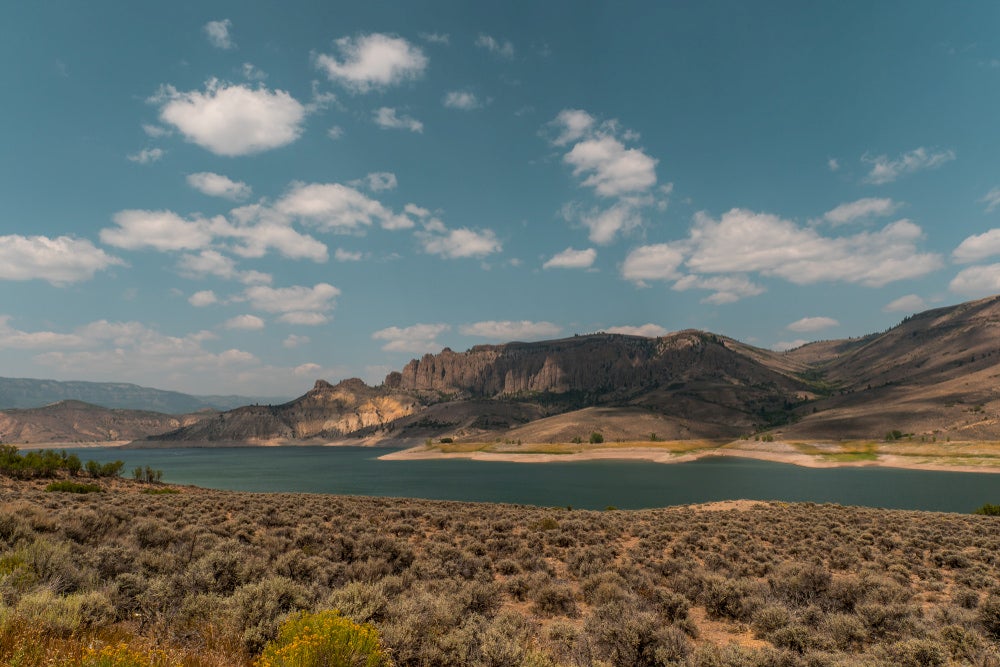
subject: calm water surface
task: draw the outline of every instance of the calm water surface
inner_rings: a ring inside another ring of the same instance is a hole
[[[264,492],[302,492],[496,502],[602,509],[610,505],[620,508],[645,508],[733,499],[806,501],[893,508],[968,512],[988,502],[1000,504],[1000,474],[932,472],[876,468],[813,469],[747,459],[715,458],[680,464],[661,464],[638,461],[598,461],[532,464],[459,460],[415,461],[379,461],[376,457],[394,450],[386,448],[332,447],[125,450],[93,448],[73,450],[84,460],[124,460],[126,477],[134,467],[147,465],[163,471],[163,481],[222,489]]]

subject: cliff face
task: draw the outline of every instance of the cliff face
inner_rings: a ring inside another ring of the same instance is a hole
[[[253,441],[279,439],[337,438],[365,429],[382,427],[391,422],[411,414],[419,407],[420,402],[411,396],[391,393],[380,388],[372,388],[356,377],[334,385],[322,380],[317,381],[313,389],[301,397],[285,404],[274,406],[247,406],[219,414],[192,426],[158,436],[155,440],[182,441]]]
[[[399,373],[392,373],[385,379],[385,386],[400,390],[435,392],[480,398],[518,397],[542,393],[584,392],[601,396],[606,403],[648,389],[708,377],[734,384],[768,382],[792,388],[796,383],[788,377],[734,350],[724,338],[696,331],[685,331],[660,338],[650,338],[613,334],[601,334],[537,343],[515,343],[493,346],[476,346],[461,354],[445,349],[442,353],[413,360]]]

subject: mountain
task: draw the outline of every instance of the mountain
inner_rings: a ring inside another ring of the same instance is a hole
[[[174,430],[194,423],[209,416],[205,413],[177,416],[154,412],[106,408],[78,401],[68,400],[39,408],[15,409],[0,411],[0,442],[11,444],[91,442],[105,442],[137,439]]]
[[[887,331],[859,338],[811,343],[781,354],[707,332],[687,330],[656,338],[601,333],[549,341],[476,346],[462,353],[447,349],[415,359],[373,388],[354,378],[334,386],[320,380],[308,394],[282,405],[242,407],[156,438],[164,441],[214,443],[258,441],[347,440],[403,442],[432,437],[561,443],[597,431],[614,440],[649,439],[736,438],[766,431],[785,438],[880,438],[892,431],[944,438],[1000,440],[1000,300],[999,296],[916,314]]]
[[[255,402],[284,402],[285,398],[257,398],[242,396],[194,396],[178,392],[149,388],[127,383],[113,383],[17,378],[0,378],[0,409],[15,408],[35,408],[66,400],[80,401],[109,408],[155,411],[172,414],[185,414],[207,409],[216,410],[226,410]]]

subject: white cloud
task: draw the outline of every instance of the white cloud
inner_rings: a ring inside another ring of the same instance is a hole
[[[285,91],[223,83],[213,79],[207,82],[205,91],[180,92],[171,86],[165,86],[150,100],[161,105],[160,119],[178,129],[187,140],[218,155],[233,156],[253,154],[283,146],[294,142],[302,134],[302,124],[306,115],[306,108]]]
[[[208,246],[212,240],[209,221],[203,219],[187,220],[170,211],[123,210],[116,213],[112,218],[117,227],[104,228],[100,232],[101,241],[106,244],[125,249],[151,248],[162,251],[200,249]]]
[[[91,279],[96,272],[118,265],[124,265],[123,261],[96,247],[88,240],[62,236],[54,238],[38,236],[6,235],[0,237],[0,280],[24,280],[41,279],[58,286]]]
[[[419,33],[420,38],[430,43],[446,45],[450,44],[450,35],[443,33],[423,33]]]
[[[491,36],[484,34],[480,34],[475,41],[475,46],[485,49],[493,54],[508,60],[513,58],[515,53],[513,44],[509,41],[505,40],[501,41]]]
[[[210,21],[203,26],[203,30],[209,42],[217,48],[228,50],[235,48],[235,44],[230,33],[232,23],[230,19],[225,19],[216,21]]]
[[[191,173],[185,178],[188,185],[206,195],[225,198],[235,201],[245,199],[252,194],[252,188],[245,183],[232,180],[226,176],[210,172]]]
[[[993,212],[1000,204],[1000,186],[993,188],[981,199],[979,201],[987,204],[986,212]]]
[[[424,208],[423,208],[411,203],[407,203],[404,208],[404,211],[408,214],[418,218],[424,218],[430,215],[430,211]]]
[[[813,332],[832,327],[839,326],[839,321],[829,317],[819,316],[817,317],[805,317],[789,324],[786,328],[791,331],[800,332]]]
[[[895,212],[899,205],[889,198],[864,198],[859,200],[842,204],[824,214],[824,219],[834,225],[841,225],[853,222],[859,219],[875,217],[882,217],[890,215]]]
[[[803,339],[797,339],[793,341],[784,341],[775,343],[771,348],[775,351],[782,352],[791,350],[802,346],[810,342]]]
[[[339,289],[326,283],[318,283],[312,288],[304,286],[293,286],[285,288],[275,288],[264,286],[254,286],[246,289],[245,294],[252,306],[258,310],[271,313],[302,312],[325,312],[333,309],[335,299],[340,293]]]
[[[307,336],[293,334],[289,334],[282,342],[283,348],[292,349],[308,344],[311,339]]]
[[[942,263],[938,254],[917,252],[916,244],[923,236],[922,228],[907,220],[896,221],[875,232],[864,232],[844,237],[825,237],[813,229],[800,227],[794,223],[766,213],[756,213],[742,209],[732,209],[716,222],[703,212],[696,214],[688,243],[690,250],[686,264],[694,273],[724,273],[757,272],[763,275],[780,277],[796,284],[809,284],[825,281],[840,281],[878,287],[894,281],[921,276],[940,267]]]
[[[328,250],[325,244],[310,236],[299,232],[292,227],[284,214],[262,205],[258,204],[237,208],[230,212],[233,223],[220,218],[214,220],[212,230],[218,237],[235,239],[238,243],[232,247],[232,251],[241,256],[254,258],[263,256],[272,248],[284,256],[293,259],[310,259],[316,262],[325,262],[328,257]]]
[[[387,172],[374,172],[369,174],[363,179],[351,185],[364,185],[373,192],[377,192],[396,189],[398,182],[394,173]]]
[[[418,324],[407,327],[389,327],[372,333],[372,339],[388,341],[381,348],[386,351],[417,353],[432,353],[440,351],[444,347],[434,339],[451,328],[449,324]]]
[[[224,327],[228,329],[251,330],[262,330],[265,326],[264,320],[254,315],[245,314],[231,318],[224,323]]]
[[[640,326],[632,326],[626,325],[607,328],[606,333],[611,333],[647,337],[661,337],[666,335],[671,332],[663,327],[652,323],[648,323]]]
[[[679,269],[684,260],[684,254],[681,248],[664,243],[644,246],[632,250],[627,256],[622,267],[622,277],[643,286],[647,280],[675,280],[681,277]]]
[[[828,168],[831,172],[835,172],[839,170],[840,166],[839,161],[835,158],[828,158],[827,163]]]
[[[142,129],[147,136],[154,138],[160,138],[166,136],[168,136],[172,133],[167,129],[157,125],[147,124],[143,124]]]
[[[178,262],[178,268],[182,276],[193,278],[201,278],[208,275],[213,275],[228,280],[236,280],[245,284],[269,284],[273,278],[268,274],[253,270],[239,271],[234,260],[214,250],[203,250],[198,255],[188,254],[182,255]]]
[[[1000,293],[1000,262],[995,264],[969,267],[958,273],[949,284],[949,289],[956,293],[968,295],[986,295]]]
[[[431,227],[432,231],[418,233],[425,253],[440,255],[447,258],[465,258],[474,257],[479,258],[501,251],[502,245],[492,230],[488,229],[477,231],[464,228],[449,230]]]
[[[141,164],[148,164],[160,160],[166,152],[159,148],[152,148],[150,149],[144,149],[136,153],[132,154],[126,156],[129,161],[135,162]]]
[[[679,291],[684,291],[695,288],[700,289],[713,290],[712,294],[702,300],[702,302],[717,305],[722,305],[736,302],[745,297],[756,296],[766,291],[763,287],[754,283],[745,276],[707,276],[688,275],[682,277],[675,282],[672,289]]]
[[[267,73],[263,71],[250,62],[244,62],[241,68],[241,72],[245,79],[252,81],[258,81],[258,82],[266,80],[268,77]]]
[[[188,302],[193,306],[198,307],[205,307],[218,302],[218,298],[212,290],[203,290],[194,293],[188,298]]]
[[[570,247],[558,253],[548,260],[543,264],[543,269],[556,268],[588,268],[592,266],[596,258],[597,254],[596,250],[592,248],[581,250],[576,250]]]
[[[320,375],[322,371],[322,367],[318,364],[314,363],[304,363],[294,368],[293,373],[300,376],[311,377],[316,377]]]
[[[341,248],[337,248],[334,255],[335,260],[341,262],[352,262],[361,261],[363,258],[363,253],[359,251],[354,252],[345,250]]]
[[[1000,254],[1000,228],[995,228],[987,231],[982,234],[969,236],[953,251],[952,256],[955,261],[962,263],[968,263],[977,261]]]
[[[333,140],[338,140],[343,136],[344,132],[343,128],[339,126],[331,126],[326,133],[327,137]]]
[[[873,156],[869,154],[862,155],[862,161],[873,166],[865,180],[870,183],[878,185],[896,181],[899,177],[922,170],[936,168],[957,158],[954,150],[930,151],[923,146],[901,155],[895,159],[891,159],[884,155]]]
[[[913,294],[909,294],[898,298],[887,304],[882,308],[883,312],[903,312],[912,313],[921,311],[927,309],[927,304],[924,299],[917,295]]]
[[[458,330],[464,335],[488,338],[501,341],[526,340],[545,338],[550,338],[556,335],[561,331],[561,327],[550,322],[544,321],[536,322],[525,320],[521,321],[483,321],[461,326]]]
[[[467,91],[449,91],[444,97],[442,102],[445,107],[462,110],[473,110],[483,107],[481,102],[474,93]]]
[[[274,205],[275,210],[283,214],[297,218],[324,231],[347,232],[370,226],[377,221],[383,228],[393,230],[410,228],[414,224],[407,216],[395,213],[377,201],[350,187],[335,183],[329,184],[313,184],[295,183],[287,194]]]
[[[642,217],[634,204],[627,200],[621,200],[606,209],[594,209],[587,213],[581,214],[579,219],[582,224],[589,229],[589,238],[592,242],[602,245],[610,244],[620,232],[626,233],[642,225]]]
[[[585,111],[577,109],[563,109],[549,125],[557,130],[558,134],[551,142],[559,147],[576,141],[589,133],[596,123],[595,118]]]
[[[282,314],[278,319],[285,323],[298,325],[311,326],[315,326],[323,324],[329,321],[329,317],[323,313],[315,312],[309,312],[295,311]]]
[[[423,129],[423,123],[410,116],[397,114],[396,109],[388,107],[381,107],[374,112],[373,117],[375,123],[380,127],[384,129],[403,129],[418,133],[422,133]]]
[[[646,191],[656,184],[655,168],[658,162],[638,149],[627,149],[622,143],[612,136],[600,136],[578,142],[562,159],[574,168],[574,175],[578,176],[586,175],[582,185],[593,187],[598,195],[610,197]]]
[[[335,41],[341,60],[326,54],[320,54],[315,57],[315,64],[333,80],[338,81],[353,91],[363,93],[378,88],[382,88],[420,77],[426,68],[429,61],[421,49],[401,38],[378,33],[355,37],[345,37]]]

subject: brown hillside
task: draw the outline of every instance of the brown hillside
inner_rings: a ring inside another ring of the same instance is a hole
[[[0,442],[16,444],[88,442],[105,442],[136,439],[158,434],[193,424],[208,417],[212,413],[197,413],[186,415],[170,415],[154,412],[123,409],[111,409],[73,400],[67,400],[39,408],[5,410],[0,413]]]

